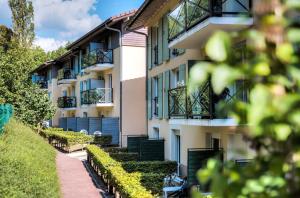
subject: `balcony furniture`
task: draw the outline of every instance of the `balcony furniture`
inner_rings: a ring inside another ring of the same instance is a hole
[[[58,107],[61,108],[76,108],[76,97],[74,96],[65,96],[63,97],[59,97],[57,103],[58,103]]]
[[[93,66],[99,64],[113,64],[113,50],[110,50],[96,49],[84,55],[83,54],[82,63],[82,69],[85,69],[91,66]]]
[[[165,198],[167,198],[169,193],[171,193],[182,192],[186,187],[187,189],[186,183],[187,185],[187,181],[181,178],[175,173],[170,175],[165,178],[164,179],[163,196]]]
[[[72,69],[68,68],[63,68],[59,70],[58,71],[58,78],[57,76],[58,81],[65,80],[77,79],[76,78],[75,72]]]
[[[168,15],[169,25],[169,40],[171,41],[178,37],[181,34],[189,30],[198,24],[210,17],[237,16],[245,15],[243,16],[249,16],[251,11],[252,5],[252,0],[248,0],[244,1],[240,0],[184,0]]]
[[[96,104],[104,104],[113,103],[113,89],[111,88],[95,88],[97,89],[93,89],[84,91],[81,92],[81,104],[87,104],[85,105]]]

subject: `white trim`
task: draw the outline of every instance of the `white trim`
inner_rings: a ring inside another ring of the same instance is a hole
[[[114,64],[106,63],[104,64],[96,64],[92,66],[90,66],[86,68],[83,70],[81,71],[84,72],[99,71],[101,71],[113,68],[114,66]]]
[[[233,119],[211,119],[213,120],[207,119],[171,119],[169,121],[170,126],[171,125],[182,125],[199,126],[214,126],[216,127],[221,126],[219,127],[226,126],[241,126]]]

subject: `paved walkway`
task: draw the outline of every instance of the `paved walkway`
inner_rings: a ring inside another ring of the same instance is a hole
[[[65,198],[104,198],[103,193],[105,193],[103,189],[97,188],[93,182],[92,178],[88,172],[84,164],[84,159],[85,153],[81,152],[73,154],[65,154],[58,151],[56,159],[56,164],[58,172],[60,182],[62,197]]]

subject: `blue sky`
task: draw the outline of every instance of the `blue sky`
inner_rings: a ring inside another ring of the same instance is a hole
[[[36,38],[35,45],[41,46],[43,48],[47,51],[53,50],[64,44],[68,41],[73,41],[92,29],[111,16],[115,15],[138,8],[142,4],[144,0],[32,0],[35,11],[35,22]],[[0,0],[0,23],[5,25],[11,27],[11,13],[8,4],[8,0]]]

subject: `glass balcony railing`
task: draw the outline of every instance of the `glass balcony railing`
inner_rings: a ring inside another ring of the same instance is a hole
[[[76,97],[74,96],[66,96],[62,97],[59,97],[57,103],[58,103],[58,107],[61,108],[75,108],[76,106]]]
[[[220,110],[219,108],[221,104],[228,104],[235,100],[246,102],[248,101],[248,91],[246,81],[242,80],[236,82],[233,86],[226,88],[221,95],[215,95],[212,90],[210,82],[206,83],[201,87],[189,94],[186,86],[170,89],[168,93],[169,97],[169,116],[172,118],[198,119],[226,118],[229,116],[224,114],[224,112],[219,112]]]
[[[64,68],[59,70],[58,71],[58,81],[63,80],[77,79],[76,78],[75,72],[71,69]]]
[[[98,89],[94,89],[83,91],[81,93],[81,104],[87,104],[85,105],[96,104],[102,104],[113,103],[113,89],[111,88],[96,88]]]
[[[97,49],[93,51],[92,51],[85,55],[83,55],[82,62],[82,68],[84,69],[88,67],[93,66],[97,64],[113,64],[113,50],[105,50]]]
[[[206,19],[214,16],[218,17],[227,16],[238,16],[242,15],[245,16],[249,16],[251,11],[252,4],[252,0],[192,0],[184,0],[168,15],[169,31],[169,39],[170,41],[174,39],[184,32],[189,30],[189,29],[202,22]]]

